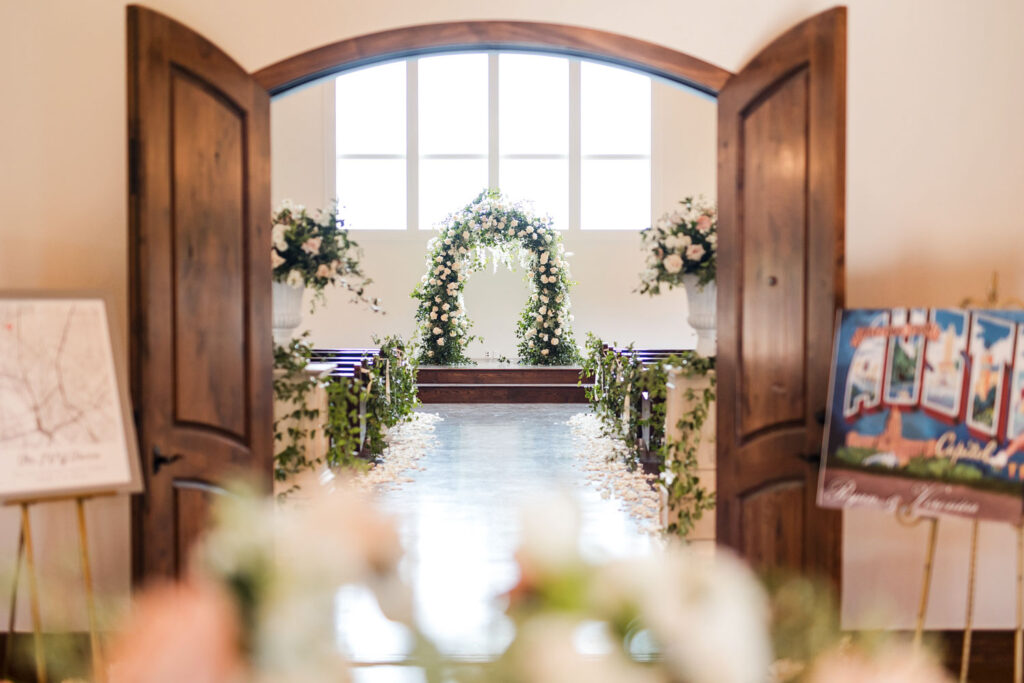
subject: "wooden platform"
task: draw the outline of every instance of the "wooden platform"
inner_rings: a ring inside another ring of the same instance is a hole
[[[585,387],[578,384],[580,368],[574,367],[499,366],[492,364],[464,367],[420,366],[418,374],[419,399],[425,404],[434,403],[586,403]]]

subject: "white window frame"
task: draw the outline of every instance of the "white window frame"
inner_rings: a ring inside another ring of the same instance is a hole
[[[375,236],[420,234],[427,238],[434,233],[433,229],[419,227],[419,159],[486,159],[488,163],[488,188],[500,188],[500,159],[535,160],[568,159],[569,222],[565,232],[593,235],[633,232],[639,229],[586,229],[581,226],[581,180],[583,160],[647,160],[653,166],[652,149],[645,154],[581,154],[581,133],[582,110],[581,101],[581,59],[548,55],[567,60],[569,71],[568,95],[569,135],[568,154],[501,154],[499,141],[500,119],[499,108],[500,78],[499,57],[504,51],[473,51],[472,54],[486,54],[488,58],[488,154],[419,154],[418,56],[404,59],[406,67],[406,154],[338,154],[335,136],[335,80],[331,80],[324,90],[324,119],[326,203],[333,202],[337,194],[337,163],[343,159],[385,159],[406,161],[406,224],[403,228],[354,230]],[[652,148],[653,142],[654,88],[651,84]],[[652,178],[650,193],[653,207],[654,182]]]

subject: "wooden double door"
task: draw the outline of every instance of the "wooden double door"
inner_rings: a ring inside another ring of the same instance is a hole
[[[143,7],[128,7],[131,325],[133,389],[147,490],[134,506],[135,576],[175,575],[185,567],[188,546],[202,529],[211,498],[223,494],[226,483],[241,476],[265,491],[271,487],[273,441],[271,361],[269,96],[255,79],[213,44],[185,26]],[[814,485],[834,314],[842,302],[845,141],[845,9],[838,8],[809,19],[780,37],[719,88],[719,269],[718,536],[757,565],[817,569],[838,577],[839,528],[837,515],[814,507]],[[559,43],[572,28],[476,21],[480,26],[457,25],[458,31],[495,45],[584,51],[597,58],[621,58],[622,37],[580,29],[571,46]],[[635,65],[662,74],[665,60],[700,61],[646,43],[629,55]],[[365,60],[404,49],[393,34],[354,45],[351,59]],[[435,35],[451,35],[455,25],[437,25]],[[407,35],[428,36],[432,27],[419,27]]]

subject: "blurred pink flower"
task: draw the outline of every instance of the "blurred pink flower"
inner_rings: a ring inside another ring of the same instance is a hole
[[[861,683],[868,681],[875,683],[951,683],[952,679],[938,663],[924,654],[913,650],[908,645],[888,647],[871,656],[859,651],[845,651],[839,650],[823,655],[815,661],[807,678],[807,683]]]
[[[136,601],[131,615],[111,649],[109,683],[224,683],[243,680],[244,668],[240,651],[240,627],[235,609],[229,598],[214,583],[196,581],[182,584],[166,584],[147,589]]]
[[[322,240],[322,237],[313,237],[306,240],[301,247],[303,251],[311,255],[319,252]]]
[[[702,215],[698,217],[696,223],[696,227],[699,232],[706,233],[711,227],[711,218],[706,215]]]
[[[694,260],[698,260],[702,258],[705,254],[705,250],[703,246],[698,244],[692,244],[686,249],[686,254],[687,258]]]

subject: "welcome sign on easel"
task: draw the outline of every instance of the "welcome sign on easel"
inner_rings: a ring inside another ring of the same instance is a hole
[[[834,354],[828,418],[818,496],[822,507],[874,507],[892,511],[906,510],[921,516],[948,515],[1020,523],[1024,506],[1024,311],[1000,310],[926,309],[847,310],[840,314]]]
[[[84,501],[90,497],[143,490],[122,355],[117,352],[117,337],[110,323],[107,302],[103,297],[80,294],[52,294],[0,293],[0,504],[20,505],[22,520],[7,631],[13,631],[22,556],[25,562],[34,635],[37,682],[47,681],[46,659],[43,646],[39,589],[36,577],[30,506],[57,500],[74,500],[76,510],[83,583],[89,620],[94,679],[99,683],[106,680],[93,592]],[[3,669],[8,667],[10,651],[4,652]]]
[[[136,492],[142,489],[124,373],[114,352],[114,339],[103,297],[33,295],[0,293],[0,502],[43,499],[53,497],[69,498],[93,493]]]

